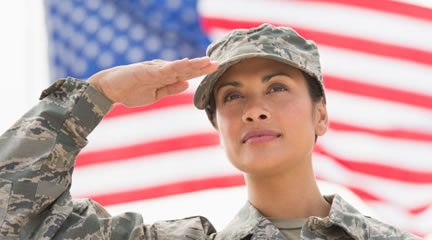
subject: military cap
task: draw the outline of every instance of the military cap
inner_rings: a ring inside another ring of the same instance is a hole
[[[194,99],[194,105],[199,109],[204,109],[209,110],[209,102],[212,97],[213,88],[218,79],[228,68],[242,60],[248,58],[259,57],[271,59],[290,65],[310,75],[319,83],[323,96],[325,96],[318,50],[316,45],[312,40],[307,40],[300,35],[293,29],[289,27],[277,27],[270,24],[263,24],[258,27],[249,29],[237,29],[233,30],[220,39],[209,45],[207,49],[206,54],[211,60],[219,63],[219,68],[214,72],[205,76],[195,92]]]

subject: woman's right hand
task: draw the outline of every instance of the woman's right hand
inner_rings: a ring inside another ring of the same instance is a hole
[[[154,103],[163,97],[176,94],[185,91],[188,87],[188,80],[206,74],[212,73],[218,68],[218,64],[211,62],[208,57],[191,59],[185,59],[173,61],[154,60],[114,67],[109,69],[103,70],[91,76],[87,81],[91,84],[114,103],[120,103],[128,107],[148,105]]]

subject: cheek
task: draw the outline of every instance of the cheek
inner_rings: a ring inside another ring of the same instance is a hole
[[[275,108],[273,108],[273,120],[278,123],[289,133],[295,133],[296,137],[301,137],[300,135],[311,134],[308,132],[313,131],[313,117],[312,110],[310,102],[304,99],[298,99],[288,103],[284,101],[275,102],[274,104]]]
[[[238,134],[239,129],[239,125],[238,121],[234,115],[224,112],[222,113],[216,113],[216,121],[218,126],[218,130],[222,140],[223,140],[224,145],[228,144],[233,141],[234,141],[236,134]]]
[[[221,142],[224,148],[225,153],[230,161],[235,167],[239,168],[238,161],[240,154],[239,150],[241,146],[240,140],[241,128],[241,121],[238,120],[238,116],[226,113],[217,113],[217,120],[219,136]]]

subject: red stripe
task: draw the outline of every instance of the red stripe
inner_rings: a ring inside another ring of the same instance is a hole
[[[216,133],[203,133],[201,134],[197,134],[166,139],[157,140],[150,142],[134,144],[123,147],[113,148],[103,150],[84,152],[78,155],[76,163],[77,168],[90,165],[99,164],[124,160],[141,157],[168,152],[172,152],[182,150],[192,149],[218,145],[220,141]]]
[[[430,231],[422,232],[420,232],[415,229],[411,229],[413,228],[409,229],[404,229],[409,232],[410,232],[410,233],[422,238],[426,238],[424,237],[429,236],[429,240],[430,239],[430,235],[427,234],[430,234]]]
[[[380,197],[372,193],[366,191],[362,189],[355,187],[349,187],[350,190],[358,196],[365,201],[378,201],[383,202],[384,200]]]
[[[380,0],[379,1],[375,0],[307,0],[310,2],[321,2],[333,4],[339,4],[368,9],[382,12],[386,12],[401,15],[415,18],[423,20],[432,21],[432,9],[430,8],[424,7],[396,1]]]
[[[371,176],[375,176],[380,178],[384,178],[393,180],[406,182],[420,184],[432,184],[432,172],[410,170],[392,166],[375,163],[370,163],[363,161],[356,161],[342,158],[335,155],[327,151],[321,146],[317,144],[314,149],[314,151],[325,156],[329,157],[333,160],[349,170]]]
[[[105,116],[106,120],[113,117],[122,116],[127,114],[138,113],[152,110],[159,109],[166,107],[182,105],[189,105],[193,104],[193,96],[190,94],[176,94],[178,95],[165,97],[161,99],[157,102],[153,104],[147,106],[141,107],[137,107],[129,108],[119,104],[114,107],[112,111],[110,111],[108,115]]]
[[[424,50],[417,49],[379,42],[347,36],[314,30],[293,26],[298,32],[306,38],[312,39],[319,44],[321,44],[339,48],[343,48],[366,53],[405,60],[428,65],[432,65],[432,52]],[[215,28],[221,28],[229,30],[236,28],[247,28],[256,27],[264,22],[251,21],[231,20],[222,18],[208,17],[202,17],[202,24],[205,30],[208,32]],[[269,22],[278,26],[286,26],[286,23]]]
[[[414,215],[419,214],[420,214],[426,211],[430,208],[432,207],[432,204],[427,204],[422,206],[421,206],[414,208],[413,208],[409,210],[410,214]]]
[[[178,182],[156,186],[137,189],[127,191],[90,196],[95,201],[103,205],[110,205],[142,200],[162,197],[193,192],[210,189],[240,186],[244,185],[244,180],[242,175],[233,175],[231,176],[226,176],[214,177],[202,179],[190,180]]]
[[[338,77],[326,75],[325,74],[324,79],[326,89],[329,89],[346,93],[383,100],[391,101],[409,105],[417,107],[425,108],[428,110],[432,109],[432,95],[430,96],[392,88],[379,86],[371,84],[359,82],[354,81]]]

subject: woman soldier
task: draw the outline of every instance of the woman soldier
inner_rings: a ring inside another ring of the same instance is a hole
[[[416,237],[361,214],[338,195],[324,197],[320,194],[312,169],[312,150],[317,137],[325,134],[328,124],[328,118],[318,52],[315,44],[303,38],[292,29],[265,24],[256,28],[234,30],[218,41],[209,46],[207,53],[208,57],[170,62],[157,60],[112,68],[97,73],[84,82],[69,77],[58,81],[42,93],[41,102],[28,112],[0,138],[0,234],[3,238],[42,239],[224,239],[231,240],[252,239],[416,239]],[[119,103],[129,106],[141,106],[151,104],[165,96],[180,93],[188,87],[188,79],[207,74],[196,91],[194,103],[197,108],[204,109],[219,135],[229,160],[237,168],[243,172],[248,192],[248,201],[222,232],[217,232],[205,217],[192,217],[178,220],[162,221],[146,226],[140,214],[130,213],[112,216],[93,200],[72,200],[69,192],[75,157],[86,144],[86,138],[110,109],[113,103]]]

